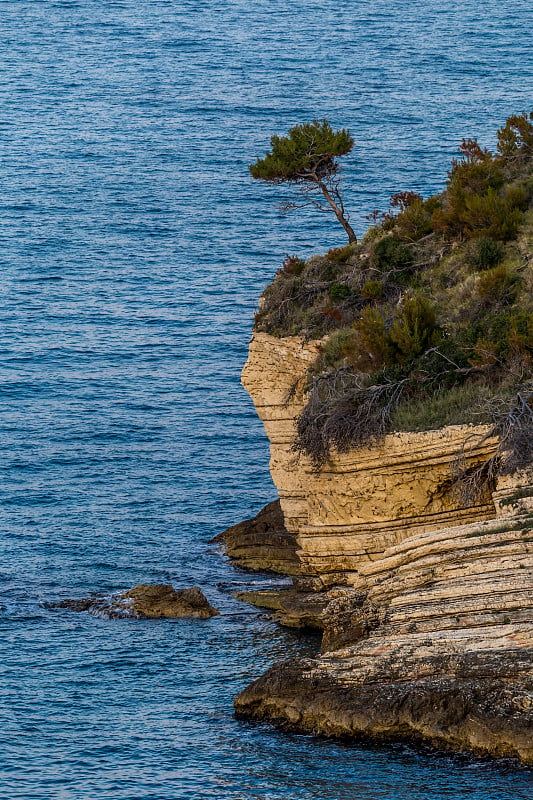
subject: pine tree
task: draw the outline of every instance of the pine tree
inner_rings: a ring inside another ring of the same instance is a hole
[[[249,167],[252,177],[273,184],[288,184],[296,187],[301,199],[296,202],[288,202],[281,204],[284,210],[312,205],[322,210],[331,210],[347,233],[349,242],[357,242],[355,233],[348,220],[339,190],[339,166],[336,159],[352,150],[354,143],[349,131],[344,128],[334,132],[327,119],[296,125],[285,136],[281,137],[275,135],[271,137],[271,151]]]

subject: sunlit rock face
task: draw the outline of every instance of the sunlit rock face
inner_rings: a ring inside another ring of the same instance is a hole
[[[340,582],[353,583],[362,563],[378,559],[386,549],[419,532],[491,518],[497,513],[490,499],[468,508],[461,507],[445,487],[449,484],[451,467],[467,438],[469,442],[467,464],[474,466],[494,453],[497,442],[493,439],[484,440],[485,427],[455,426],[436,431],[390,435],[378,446],[355,450],[345,454],[334,453],[319,473],[313,470],[310,460],[292,449],[295,438],[295,420],[304,405],[303,376],[318,353],[319,344],[295,337],[279,339],[264,333],[255,333],[250,344],[249,357],[242,374],[243,385],[250,394],[270,440],[271,450],[270,469],[278,491],[287,529],[297,535],[302,573],[312,576],[321,576],[326,585]]]
[[[495,492],[477,505],[462,508],[450,492],[443,491],[458,453],[468,438],[468,463],[474,465],[493,455],[498,441],[485,438],[486,429],[457,425],[436,431],[393,434],[376,447],[335,454],[318,474],[307,459],[293,452],[296,418],[305,401],[299,380],[316,356],[318,344],[255,333],[242,381],[252,397],[271,442],[271,472],[279,493],[286,526],[296,537],[301,576],[295,579],[295,592],[318,591],[322,599],[315,622],[325,630],[320,658],[275,666],[235,699],[239,715],[271,719],[294,728],[333,734],[383,738],[414,737],[441,746],[515,758],[533,764],[533,472],[526,471],[500,479]],[[294,599],[282,597],[270,605],[287,624],[295,624]]]

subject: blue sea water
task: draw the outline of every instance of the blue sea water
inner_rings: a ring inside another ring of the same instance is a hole
[[[489,146],[506,115],[532,107],[532,10],[529,0],[444,1],[248,0],[3,0],[0,4],[1,269],[0,328],[0,799],[74,800],[463,800],[525,800],[533,795],[531,772],[506,764],[425,752],[405,746],[351,746],[235,721],[231,698],[271,662],[316,645],[276,627],[262,614],[232,600],[232,590],[269,579],[238,573],[209,542],[219,530],[252,514],[276,495],[268,474],[268,448],[262,428],[239,382],[258,296],[287,252],[306,256],[344,242],[334,220],[308,210],[283,217],[275,206],[281,192],[250,181],[246,166],[265,151],[270,135],[301,121],[327,116],[335,126],[349,126],[357,143],[345,166],[346,199],[359,234],[373,208],[385,209],[392,191],[438,191],[461,137],[477,135]],[[206,622],[107,620],[46,607],[51,601],[125,589],[139,582],[171,582],[176,586],[199,584],[224,614]]]

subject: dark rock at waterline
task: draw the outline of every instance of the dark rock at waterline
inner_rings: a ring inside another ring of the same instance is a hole
[[[523,673],[524,663],[509,654],[495,658],[493,653],[465,655],[456,665],[455,674],[450,674],[450,664],[443,658],[441,664],[432,664],[433,676],[401,680],[393,673],[378,680],[373,674],[358,679],[342,668],[342,660],[321,668],[315,659],[299,660],[275,665],[238,695],[234,701],[237,717],[272,721],[284,729],[358,739],[391,740],[405,739],[422,741],[439,748],[470,751],[480,755],[517,758],[525,764],[533,765],[533,678]]]
[[[140,584],[121,596],[123,601],[130,601],[135,613],[142,617],[151,618],[167,617],[169,618],[190,617],[206,619],[219,614],[218,610],[210,605],[206,597],[198,587],[185,588],[177,591],[170,585],[163,584],[157,585]]]
[[[227,556],[239,567],[254,571],[266,571],[280,574],[296,576],[300,574],[300,563],[296,552],[298,548],[295,536],[286,529],[279,499],[268,504],[254,517],[232,526],[215,537],[212,543],[222,543]]]
[[[176,590],[169,584],[139,584],[130,590],[117,596],[76,599],[67,599],[51,605],[52,608],[66,608],[77,612],[86,611],[107,618],[127,618],[144,619],[167,618],[188,618],[207,619],[220,613],[212,606],[199,588],[194,587]]]
[[[94,597],[95,598],[72,599],[68,599],[55,603],[48,604],[48,608],[66,608],[77,612],[88,611],[95,605],[103,604],[110,601],[102,598]]]
[[[259,608],[267,609],[274,612],[273,618],[283,626],[302,630],[321,631],[324,627],[322,618],[324,611],[331,599],[324,593],[310,593],[300,592],[292,588],[273,589],[238,592],[234,595],[237,599]]]

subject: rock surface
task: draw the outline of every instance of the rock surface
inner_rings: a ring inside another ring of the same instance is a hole
[[[255,517],[232,526],[215,537],[211,542],[223,544],[225,552],[239,567],[256,571],[265,571],[297,576],[300,572],[300,563],[296,553],[297,547],[295,535],[286,530],[279,499],[265,506]]]
[[[325,630],[322,655],[314,661],[275,667],[236,698],[236,710],[242,715],[271,719],[304,730],[338,735],[422,738],[432,744],[499,756],[513,756],[533,765],[533,625],[531,620],[533,519],[518,517],[504,526],[499,520],[424,535],[391,549],[381,561],[367,567],[367,573],[361,580],[367,591],[346,591],[330,602],[321,614]]]
[[[318,475],[307,460],[292,453],[296,417],[303,403],[300,379],[316,352],[317,344],[254,333],[243,377],[271,441],[271,472],[279,491],[287,530],[295,536],[301,572],[294,580],[294,591],[245,598],[274,610],[283,624],[297,625],[313,607],[315,628],[323,627],[322,653],[315,659],[275,666],[235,698],[238,715],[270,720],[299,730],[371,738],[414,738],[439,746],[498,756],[511,756],[533,765],[533,475],[532,471],[501,478],[493,495],[466,509],[447,490],[452,465],[463,448],[470,466],[492,455],[498,442],[485,438],[486,429],[460,425],[423,433],[391,435],[378,447],[333,456]]]
[[[340,664],[298,662],[276,665],[236,698],[235,707],[238,716],[270,720],[287,729],[337,736],[381,740],[407,739],[422,740],[436,747],[470,751],[476,754],[518,758],[525,764],[533,764],[533,737],[531,694],[533,686],[530,674],[518,674],[513,681],[514,662],[499,661],[499,670],[505,673],[504,679],[487,674],[495,666],[489,652],[485,658],[479,657],[477,663],[479,677],[472,677],[472,661],[465,665],[466,678],[461,676],[461,664],[456,664],[453,678],[444,672],[445,665],[434,664],[440,674],[430,677],[400,681],[391,676],[384,680],[358,682],[350,679],[347,667]]]
[[[76,611],[88,611],[99,616],[110,618],[129,618],[142,619],[191,617],[201,619],[207,619],[220,613],[211,605],[198,587],[185,588],[177,591],[169,584],[150,585],[146,584],[139,584],[127,592],[118,595],[105,598],[97,597],[69,600],[64,600],[51,606],[57,608],[66,608]]]
[[[485,440],[487,427],[453,426],[436,431],[390,435],[378,446],[333,455],[320,472],[316,472],[306,457],[291,450],[296,434],[295,419],[304,405],[303,376],[317,354],[320,344],[295,337],[280,339],[265,333],[255,332],[250,343],[249,356],[242,374],[243,385],[250,394],[270,440],[270,467],[273,480],[279,492],[281,507],[287,531],[296,536],[301,572],[314,580],[317,588],[353,582],[362,562],[378,559],[386,549],[419,532],[495,517],[494,502],[489,496],[470,508],[463,508],[449,491],[449,480],[453,463],[464,445],[466,465],[474,466],[493,454],[498,442],[494,439]]]
[[[312,593],[298,592],[295,588],[237,592],[235,598],[258,607],[274,611],[273,618],[283,626],[305,630],[317,630],[322,631],[324,627],[323,614],[331,599],[327,593]]]

